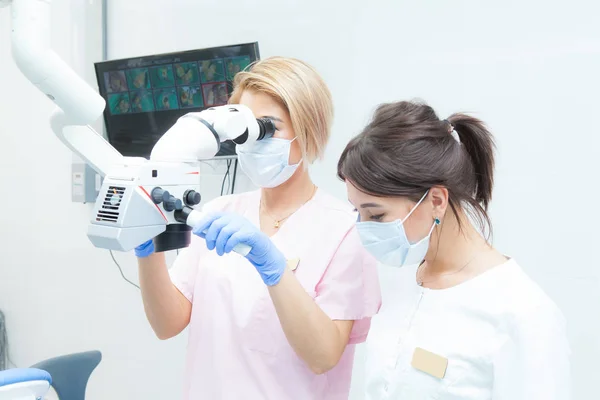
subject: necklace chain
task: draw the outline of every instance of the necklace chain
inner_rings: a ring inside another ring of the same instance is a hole
[[[282,218],[275,218],[267,209],[264,205],[264,202],[262,196],[261,198],[260,205],[260,209],[264,210],[268,215],[274,222],[274,228],[278,229],[281,225],[281,223],[288,219],[288,218],[296,212],[305,204],[313,198],[316,192],[317,188],[317,186],[313,184],[313,190],[310,196],[306,201],[299,205],[296,209],[286,216]]]
[[[428,283],[440,278],[441,277],[452,275],[460,272],[466,268],[471,262],[475,260],[475,258],[480,254],[478,253],[477,253],[465,264],[462,267],[455,271],[448,273],[437,275],[436,278],[428,280],[429,281],[423,281],[419,276],[421,271],[421,267],[422,267],[424,263],[421,263],[418,268],[416,273],[417,283],[419,286],[423,286],[424,283]]]

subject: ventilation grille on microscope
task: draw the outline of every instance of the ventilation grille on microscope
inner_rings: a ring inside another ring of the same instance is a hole
[[[125,191],[124,187],[113,186],[109,186],[108,190],[106,191],[102,206],[99,210],[96,219],[97,221],[112,222],[116,223],[119,217],[119,211]]]

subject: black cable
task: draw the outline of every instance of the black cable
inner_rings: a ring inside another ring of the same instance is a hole
[[[234,194],[235,188],[236,179],[237,173],[238,163],[238,159],[236,158],[234,163],[234,167],[232,183],[231,190],[231,194]]]
[[[231,186],[231,175],[229,171],[231,166],[232,160],[228,160],[227,165],[228,165],[227,170],[227,182],[228,180],[227,189],[227,193],[230,194],[231,194],[230,190]]]
[[[223,178],[221,189],[221,196],[223,196],[224,192],[225,183],[230,174],[231,160],[227,160],[227,170]],[[229,191],[229,188],[228,189]]]
[[[139,289],[141,288],[138,285],[126,278],[121,267],[117,261],[116,260],[112,251],[113,250],[109,250],[111,257],[118,268],[124,280],[133,286]]]
[[[228,158],[227,163],[227,178],[228,182],[226,194],[227,192],[228,194],[231,186],[231,176],[230,169],[232,164],[232,160]]]

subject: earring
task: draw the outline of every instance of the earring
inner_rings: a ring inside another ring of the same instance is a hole
[[[440,219],[436,217],[437,218],[434,218],[435,225],[440,225],[441,223]]]

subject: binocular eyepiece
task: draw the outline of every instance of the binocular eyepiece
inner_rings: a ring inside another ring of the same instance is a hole
[[[260,118],[256,119],[259,130],[256,140],[257,141],[270,138],[274,135],[275,131],[275,124],[273,120],[269,118]],[[246,143],[249,137],[248,129],[243,134],[231,140],[238,145],[242,145]]]
[[[259,134],[257,140],[261,140],[269,138],[273,136],[275,132],[275,124],[273,120],[269,118],[258,118],[257,121],[259,128]]]

